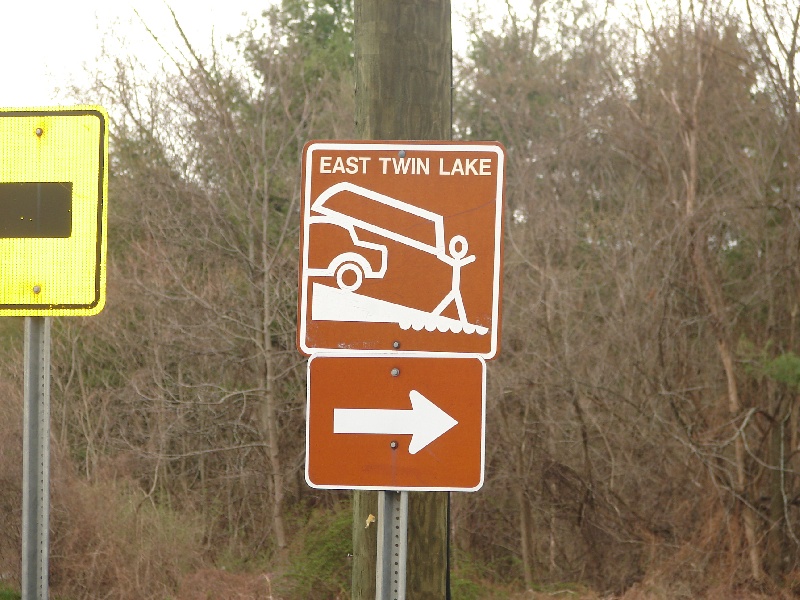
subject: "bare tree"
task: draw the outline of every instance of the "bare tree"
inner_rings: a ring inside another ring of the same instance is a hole
[[[71,408],[64,407],[61,435],[86,449],[85,472],[92,478],[99,457],[128,456],[147,502],[200,505],[209,522],[209,550],[221,534],[234,551],[239,542],[274,550],[284,560],[289,541],[286,523],[287,501],[302,498],[304,362],[295,349],[299,157],[303,142],[314,136],[349,136],[342,124],[352,122],[352,87],[347,94],[349,71],[333,75],[309,65],[307,47],[292,38],[282,11],[269,12],[267,34],[246,31],[236,41],[247,68],[200,56],[174,20],[183,41],[182,58],[175,57],[163,80],[144,86],[135,80],[136,60],[117,61],[113,73],[98,80],[114,118],[112,191],[114,200],[109,306],[94,328],[99,337],[86,345],[86,331],[65,327],[63,356],[69,357],[58,380],[66,396],[83,399]],[[98,365],[90,360],[105,352],[110,376],[97,380]],[[92,398],[105,398],[100,406]]]

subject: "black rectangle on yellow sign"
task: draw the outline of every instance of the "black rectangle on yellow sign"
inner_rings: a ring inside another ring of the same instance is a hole
[[[72,182],[13,182],[11,183],[0,183],[0,238],[70,238],[72,231]]]

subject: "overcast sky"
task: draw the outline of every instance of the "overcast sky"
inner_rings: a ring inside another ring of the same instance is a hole
[[[104,38],[124,37],[140,58],[155,71],[163,61],[163,54],[144,28],[142,20],[159,36],[165,46],[175,48],[177,37],[167,5],[172,7],[190,39],[208,53],[212,37],[223,50],[226,36],[240,32],[245,28],[248,18],[257,18],[263,9],[271,4],[273,0],[229,0],[211,2],[203,0],[22,0],[0,0],[0,106],[22,108],[63,105],[79,102],[92,103],[92,98],[76,98],[68,92],[72,83],[86,81],[85,69],[95,64],[102,52]],[[463,48],[466,44],[466,35],[462,15],[481,0],[452,0],[454,45]],[[483,0],[485,6],[493,7],[499,12],[504,11],[505,1]]]

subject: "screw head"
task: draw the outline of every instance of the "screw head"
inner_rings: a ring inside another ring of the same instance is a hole
[[[34,294],[39,294],[41,291],[41,286],[37,285],[35,285],[32,290]]]
[[[394,347],[392,348],[398,349],[400,346],[401,345],[399,341],[394,341],[392,345]]]
[[[398,446],[398,445],[397,441],[392,441],[390,442],[390,446],[392,449],[396,449]]]
[[[406,154],[405,150],[400,150],[398,154],[400,158],[404,158]]]
[[[394,378],[395,377],[399,376],[400,372],[399,368],[394,368],[391,370],[391,374]]]
[[[35,129],[35,133],[37,137],[41,137],[43,134],[43,130],[40,126]]]

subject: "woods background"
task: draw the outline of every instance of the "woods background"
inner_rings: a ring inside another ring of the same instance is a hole
[[[484,30],[480,13],[472,16],[469,54],[455,59],[454,138],[502,141],[508,152],[502,354],[489,367],[485,485],[479,493],[451,495],[452,598],[522,598],[564,589],[586,597],[671,598],[793,597],[800,593],[800,130],[799,78],[800,8],[791,0],[686,0],[666,6],[630,1],[532,0],[529,12],[509,13],[500,32]],[[325,599],[348,596],[350,569],[350,493],[313,490],[304,484],[305,362],[295,348],[300,151],[308,139],[353,139],[352,5],[349,0],[285,0],[236,38],[238,61],[198,55],[189,39],[161,77],[142,81],[135,51],[97,63],[96,88],[81,93],[111,113],[108,303],[98,318],[57,318],[53,324],[51,582],[56,598],[268,597]],[[22,321],[0,320],[0,585],[18,586],[21,542]]]

